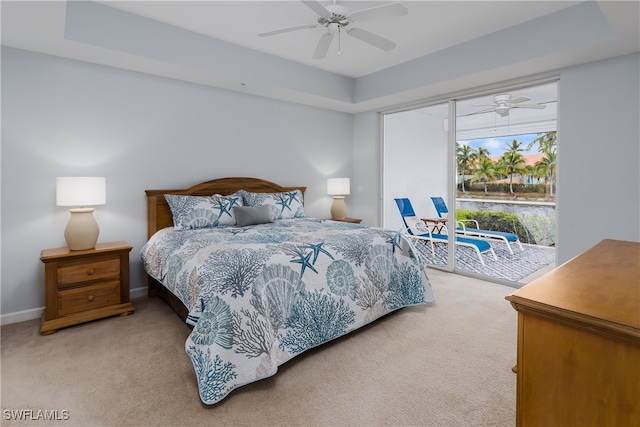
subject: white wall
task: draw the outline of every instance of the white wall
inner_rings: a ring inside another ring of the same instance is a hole
[[[558,163],[557,167],[558,189],[557,197],[558,227],[558,262],[565,262],[605,238],[640,241],[640,127],[640,54],[635,54],[609,60],[597,62],[567,69],[562,71],[559,85],[558,120]]]
[[[363,224],[380,225],[380,212],[378,204],[381,189],[379,172],[380,164],[380,133],[379,116],[377,112],[368,112],[353,117],[353,142],[352,165],[353,174],[351,182],[351,195],[346,197],[346,202],[348,209],[348,216],[363,219]]]
[[[383,204],[384,216],[383,227],[399,230],[403,224],[394,198],[409,198],[416,214],[422,218],[438,216],[429,196],[447,197],[448,178],[450,174],[448,170],[448,133],[444,131],[442,120],[426,112],[433,106],[384,115],[384,149],[385,153],[384,182],[384,200]]]
[[[107,180],[107,205],[96,206],[95,216],[101,230],[99,242],[125,240],[134,246],[131,255],[131,288],[142,294],[147,283],[138,254],[146,239],[146,207],[144,190],[155,188],[183,188],[205,180],[228,176],[247,176],[267,179],[283,185],[304,185],[308,187],[305,204],[308,215],[328,218],[331,200],[326,194],[326,177],[351,176],[352,115],[304,106],[20,50],[2,46],[2,152],[1,165],[2,225],[1,313],[3,323],[38,317],[44,303],[44,266],[39,259],[41,249],[65,246],[63,234],[69,215],[66,208],[55,207],[55,176],[105,176]]]

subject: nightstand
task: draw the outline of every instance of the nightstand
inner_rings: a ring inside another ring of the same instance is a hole
[[[114,315],[130,315],[135,309],[130,302],[129,283],[129,253],[132,247],[124,241],[98,244],[94,249],[74,251],[64,248],[42,250],[40,259],[45,265],[45,310],[42,316],[40,333],[44,335],[51,334],[62,328]]]
[[[335,221],[351,223],[357,224],[361,223],[362,219],[356,218],[348,218],[348,217],[342,220],[333,220]]]

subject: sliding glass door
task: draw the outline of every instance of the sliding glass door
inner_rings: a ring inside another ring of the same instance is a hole
[[[557,186],[555,171],[558,141],[557,126],[557,81],[550,81],[543,84],[516,87],[453,99],[446,102],[385,113],[382,117],[382,184],[383,192],[382,215],[384,228],[400,229],[404,226],[396,199],[404,199],[404,206],[410,203],[411,211],[420,221],[421,226],[429,227],[433,234],[440,234],[442,241],[434,235],[431,243],[418,245],[430,266],[513,285],[526,283],[555,265],[555,194]],[[439,213],[433,201],[435,196],[448,211],[448,215]],[[492,232],[503,233],[502,237],[496,239]],[[474,233],[470,228],[482,230]]]
[[[468,235],[473,238],[482,238],[490,242],[496,258],[485,256],[485,265],[478,263],[475,256],[456,256],[455,269],[499,281],[526,284],[555,265],[556,226],[555,201],[557,144],[557,81],[544,84],[514,88],[458,101],[456,120],[456,153],[458,166],[456,204],[458,219],[467,218],[477,221],[466,224],[489,233]],[[489,239],[496,231],[509,238],[509,243],[497,238]]]

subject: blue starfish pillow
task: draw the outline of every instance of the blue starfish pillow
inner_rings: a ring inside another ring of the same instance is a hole
[[[242,190],[237,191],[242,195],[244,206],[255,207],[265,205],[269,205],[273,216],[273,220],[293,218],[299,218],[306,217],[303,206],[303,193],[299,190],[295,190],[290,192],[268,193],[255,193]]]

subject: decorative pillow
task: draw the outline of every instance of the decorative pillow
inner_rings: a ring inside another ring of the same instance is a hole
[[[242,199],[240,195],[234,194],[227,196],[215,195],[206,197],[202,196],[196,196],[176,195],[166,194],[165,197],[172,213],[175,230],[197,229],[228,225],[235,225],[236,221],[231,209],[235,206],[242,205]]]
[[[256,193],[240,190],[239,192],[242,196],[245,206],[255,207],[263,205],[270,205],[272,212],[272,218],[275,220],[281,219],[306,217],[303,206],[303,193],[299,190],[295,190],[290,192],[270,193]]]
[[[261,206],[255,207],[237,206],[233,207],[233,213],[236,219],[236,225],[240,227],[259,224],[269,223],[273,222],[271,207],[268,205],[263,205]]]
[[[234,193],[230,195],[224,196],[217,194],[211,196],[213,201],[214,207],[219,214],[217,225],[236,225],[236,219],[233,213],[233,207],[239,206],[243,206],[243,199],[241,195],[237,193]]]

